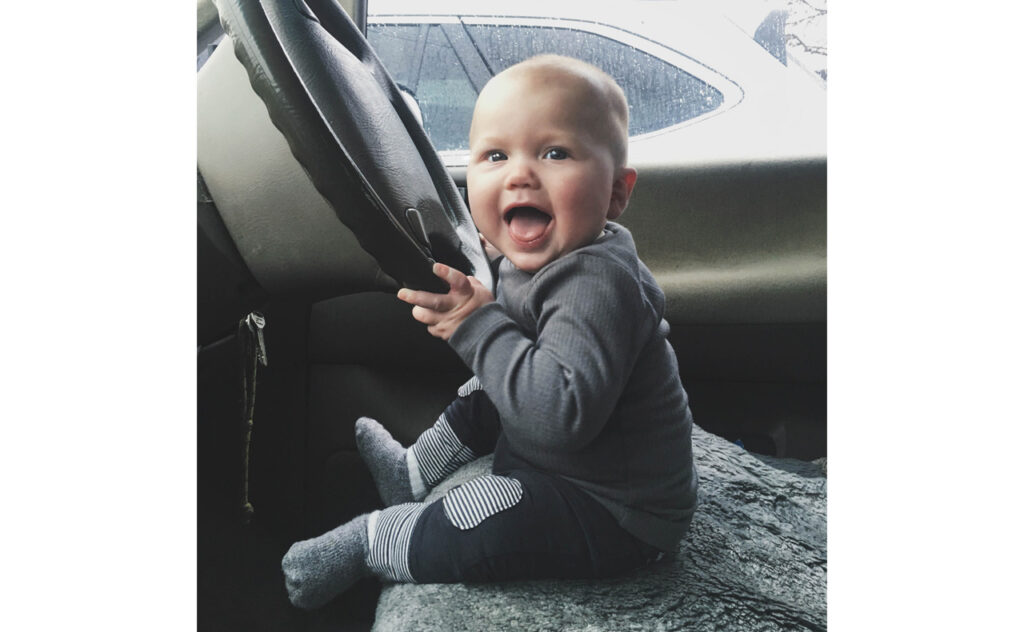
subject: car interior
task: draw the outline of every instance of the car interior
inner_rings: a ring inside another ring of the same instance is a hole
[[[434,149],[414,108],[365,39],[367,2],[204,0],[198,2],[197,154],[198,336],[198,620],[200,630],[370,630],[381,584],[367,579],[320,611],[304,612],[288,604],[279,563],[289,546],[382,506],[367,469],[356,450],[352,425],[361,415],[377,419],[406,447],[431,425],[471,373],[446,343],[432,337],[395,295],[401,286],[444,291],[429,266],[436,259],[493,283],[465,202],[466,168],[447,167]],[[814,460],[826,457],[826,159],[823,155],[706,162],[644,158],[633,197],[620,221],[633,233],[639,252],[665,292],[670,335],[696,425],[759,456]]]

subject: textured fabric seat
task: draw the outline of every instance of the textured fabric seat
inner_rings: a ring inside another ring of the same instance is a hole
[[[820,465],[800,461],[756,456],[723,439],[694,427],[693,443],[700,484],[699,504],[690,532],[675,555],[626,576],[603,580],[555,581],[541,580],[487,584],[395,584],[385,586],[378,603],[374,632],[450,630],[454,632],[484,630],[611,632],[627,630],[691,631],[696,630],[826,630],[826,478]],[[462,467],[427,497],[433,501],[453,486],[490,471],[489,456]]]

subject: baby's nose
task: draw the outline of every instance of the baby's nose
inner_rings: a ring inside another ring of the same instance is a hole
[[[538,178],[529,160],[519,159],[510,161],[508,174],[506,184],[509,188],[522,188],[526,187],[535,188],[538,184]]]

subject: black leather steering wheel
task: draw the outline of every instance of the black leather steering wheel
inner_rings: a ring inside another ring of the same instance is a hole
[[[245,68],[252,86],[267,107],[271,120],[286,138],[291,151],[341,221],[353,231],[363,249],[373,256],[385,272],[407,287],[445,293],[447,285],[431,273],[432,262],[440,261],[478,278],[486,287],[493,289],[494,281],[473,221],[451,178],[400,91],[352,20],[335,0],[215,0],[223,27],[233,42],[235,54]]]

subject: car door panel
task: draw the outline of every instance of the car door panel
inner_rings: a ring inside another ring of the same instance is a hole
[[[765,162],[684,167],[635,165],[639,172],[638,182],[622,222],[632,230],[642,257],[668,296],[667,315],[669,322],[693,324],[730,323],[738,324],[824,322],[826,314],[826,248],[825,161]]]

